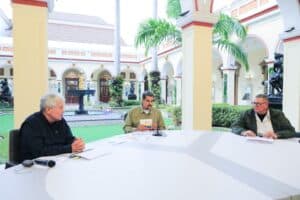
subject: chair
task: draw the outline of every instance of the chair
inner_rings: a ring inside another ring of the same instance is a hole
[[[300,132],[296,132],[295,136],[296,138],[300,138]]]
[[[9,160],[6,164],[5,168],[8,168],[16,165],[20,163],[21,161],[20,144],[20,130],[18,129],[14,129],[10,131],[9,136]]]

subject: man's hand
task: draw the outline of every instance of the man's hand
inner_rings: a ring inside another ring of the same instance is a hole
[[[264,133],[263,136],[263,137],[268,138],[276,139],[279,137],[272,131],[268,131]]]
[[[136,130],[139,131],[144,131],[149,130],[151,129],[147,127],[142,124],[139,124]]]
[[[158,126],[157,125],[156,123],[153,123],[151,127],[145,126],[141,124],[139,124],[136,130],[139,131],[145,131],[152,130],[156,130]]]
[[[244,130],[241,134],[242,136],[255,137],[256,137],[256,135],[253,131],[249,130],[245,131]]]
[[[76,138],[71,145],[72,149],[73,154],[74,153],[77,153],[83,151],[83,150],[85,147],[84,141],[80,138]]]

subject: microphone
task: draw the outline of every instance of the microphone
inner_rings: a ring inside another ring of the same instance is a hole
[[[158,124],[159,124],[158,120],[156,118],[155,122],[156,120],[156,127],[155,132],[151,135],[154,136],[162,136],[162,134],[159,130]],[[153,125],[153,124],[152,123],[152,125]]]
[[[53,160],[49,160],[35,159],[34,162],[36,164],[49,167],[51,168],[55,166],[56,162]]]

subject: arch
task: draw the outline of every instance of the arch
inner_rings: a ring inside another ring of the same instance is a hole
[[[58,85],[57,80],[57,76],[55,72],[52,68],[48,67],[48,87],[50,92],[59,93],[60,93],[61,89],[60,91],[60,85]]]
[[[242,44],[242,46],[245,52],[251,52],[257,50],[264,50],[264,54],[266,56],[264,57],[269,56],[269,50],[267,45],[262,38],[254,34],[249,34],[245,40]]]
[[[222,103],[223,101],[223,76],[221,68],[223,66],[223,62],[222,57],[219,50],[216,46],[213,46],[212,52],[213,50],[212,57],[213,57],[212,62],[212,99],[214,103]]]
[[[163,66],[161,76],[161,78],[167,78],[165,77],[172,75],[170,76],[174,76],[174,71],[173,66],[168,60]]]
[[[174,71],[172,63],[168,61],[166,61],[163,66],[162,69],[161,77],[162,81],[161,83],[161,87],[162,95],[161,93],[162,101],[164,101],[166,103],[171,104],[177,100],[175,100],[176,96],[175,98],[176,91],[175,93],[176,85],[174,78]]]
[[[79,89],[79,81],[81,74],[82,74],[80,70],[76,68],[70,68],[66,70],[65,70],[62,77],[63,92],[67,104],[72,103],[78,103],[79,101],[78,97],[74,96],[68,94],[68,90],[75,90]]]
[[[112,78],[112,77],[111,73],[107,70],[102,70],[104,71],[99,72],[97,77],[98,83],[99,92],[98,93],[99,101],[102,102],[106,103],[110,100],[110,96],[109,87],[110,81]]]
[[[178,77],[182,77],[182,62],[183,64],[182,59],[181,57],[176,67],[176,72],[175,76]]]
[[[245,40],[242,45],[245,51],[248,56],[249,68],[248,73],[242,66],[237,72],[238,76],[236,79],[236,90],[237,90],[236,94],[237,104],[249,104],[254,95],[259,93],[263,93],[266,87],[261,83],[265,81],[266,77],[263,71],[263,68],[261,64],[266,58],[270,57],[270,53],[268,48],[265,42],[258,36],[254,34],[250,34]]]

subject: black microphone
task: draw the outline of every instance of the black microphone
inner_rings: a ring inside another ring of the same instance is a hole
[[[156,136],[163,136],[161,132],[160,133],[158,126],[155,130],[155,132],[151,135]]]
[[[35,159],[34,162],[36,164],[49,167],[51,168],[55,166],[56,162],[53,160],[49,160]]]

